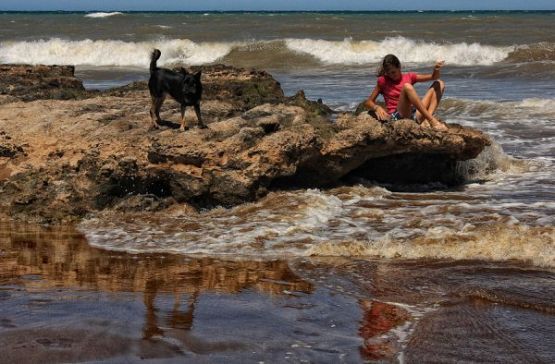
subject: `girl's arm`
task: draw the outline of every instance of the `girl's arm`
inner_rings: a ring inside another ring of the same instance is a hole
[[[365,103],[365,106],[373,110],[378,118],[379,120],[383,120],[384,121],[389,119],[389,115],[386,110],[385,110],[379,105],[375,103],[376,100],[381,91],[379,86],[377,83],[376,85],[372,92],[368,98]]]
[[[442,60],[437,60],[434,66],[433,73],[431,74],[417,74],[416,77],[416,82],[425,82],[433,80],[436,80],[440,78],[440,71],[445,62]]]

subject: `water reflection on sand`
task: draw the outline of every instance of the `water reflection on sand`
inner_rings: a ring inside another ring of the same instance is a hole
[[[130,361],[149,359],[158,361],[225,362],[355,362],[400,360],[453,362],[464,356],[471,361],[506,360],[545,362],[554,357],[555,308],[553,304],[555,290],[553,273],[524,266],[495,265],[475,262],[413,261],[400,262],[335,258],[280,260],[231,260],[163,254],[136,255],[106,251],[90,247],[82,235],[71,228],[44,229],[32,226],[0,223],[0,344],[3,348],[3,358],[9,362]]]

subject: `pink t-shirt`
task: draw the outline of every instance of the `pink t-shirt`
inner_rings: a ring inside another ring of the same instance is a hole
[[[400,94],[405,83],[414,84],[416,81],[417,73],[409,72],[401,75],[401,79],[397,82],[392,81],[389,77],[383,76],[378,77],[377,83],[384,98],[386,105],[387,110],[390,114],[396,111],[399,100]]]

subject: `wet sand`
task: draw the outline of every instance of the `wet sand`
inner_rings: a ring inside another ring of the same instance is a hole
[[[106,251],[90,247],[83,235],[70,227],[48,229],[4,222],[0,226],[0,330],[1,363],[63,362],[132,362],[148,359],[154,362],[320,362],[348,363],[393,361],[420,362],[505,362],[549,363],[555,359],[555,273],[515,263],[498,264],[467,261],[406,261],[329,258],[298,258],[291,260],[231,260],[163,254],[129,254]]]

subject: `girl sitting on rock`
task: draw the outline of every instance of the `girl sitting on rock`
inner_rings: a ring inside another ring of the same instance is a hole
[[[384,57],[382,64],[378,72],[378,78],[376,86],[365,103],[366,106],[374,111],[378,119],[384,121],[389,120],[393,121],[405,118],[413,119],[425,127],[432,127],[438,130],[447,130],[447,127],[433,116],[434,111],[436,110],[443,95],[445,86],[443,81],[439,80],[440,70],[445,61],[436,61],[432,74],[419,74],[411,72],[405,73],[401,73],[401,64],[398,58],[394,54],[389,54]],[[435,80],[421,100],[412,85],[417,82],[425,82]],[[387,111],[375,102],[379,94],[383,95],[386,105]]]

